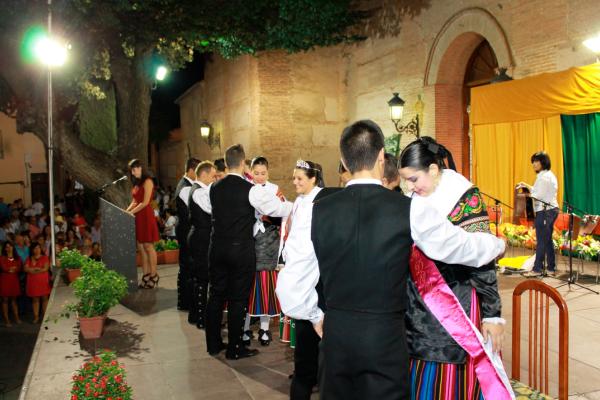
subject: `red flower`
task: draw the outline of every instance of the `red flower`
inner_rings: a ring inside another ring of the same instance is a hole
[[[110,365],[115,366],[118,364],[117,361],[113,360],[114,361],[111,361]]]
[[[78,376],[78,380],[81,382],[84,381],[84,377],[82,376]]]
[[[122,377],[121,375],[117,375],[116,377],[115,375],[115,380],[117,383],[121,383],[122,381]]]
[[[71,396],[71,400],[78,400],[78,396],[75,394],[74,394]]]

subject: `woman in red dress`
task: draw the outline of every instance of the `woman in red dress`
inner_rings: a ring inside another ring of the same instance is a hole
[[[32,298],[32,302],[34,318],[33,323],[38,323],[40,315],[40,299],[41,301],[42,315],[45,313],[48,301],[48,296],[51,292],[49,271],[50,265],[49,258],[43,254],[42,249],[39,243],[35,242],[30,246],[30,255],[25,264],[24,270],[27,274],[26,295]]]
[[[11,322],[9,316],[9,302],[10,302],[14,318],[17,324],[21,324],[16,298],[21,295],[19,277],[19,273],[22,267],[20,258],[17,256],[12,243],[6,242],[2,251],[2,255],[0,258],[0,297],[2,297],[2,315],[7,326],[11,327]]]
[[[133,200],[126,211],[135,216],[136,235],[137,247],[142,259],[143,276],[142,281],[139,285],[140,288],[152,288],[156,287],[159,281],[159,277],[157,273],[157,257],[154,245],[159,239],[159,235],[158,228],[154,212],[150,204],[154,194],[154,183],[142,166],[139,160],[135,159],[130,161],[129,165],[130,177],[133,186],[132,193]]]

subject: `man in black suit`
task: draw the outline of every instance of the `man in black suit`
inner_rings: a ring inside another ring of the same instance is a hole
[[[264,215],[279,217],[287,216],[291,210],[291,203],[282,201],[274,194],[266,195],[262,188],[247,181],[243,176],[245,161],[245,151],[239,143],[228,148],[225,154],[225,162],[229,171],[226,176],[209,187],[207,195],[200,201],[202,209],[212,215],[211,243],[209,249],[209,272],[210,292],[206,317],[206,341],[209,354],[216,355],[227,346],[226,359],[237,359],[256,355],[258,351],[244,347],[242,342],[243,328],[252,284],[256,269],[255,244],[253,233],[253,226],[256,220],[255,210]],[[221,325],[222,313],[226,302],[228,310],[228,346],[224,344],[221,337]]]
[[[429,257],[457,262],[466,260],[473,266],[484,265],[504,250],[504,244],[491,235],[484,236],[466,233],[430,208],[412,209],[410,199],[398,192],[387,190],[381,184],[384,168],[384,137],[379,127],[371,121],[358,121],[344,130],[340,142],[342,161],[352,176],[345,189],[314,202],[312,224],[312,240],[319,267],[324,299],[327,309],[325,318],[314,324],[315,330],[322,336],[323,368],[319,387],[322,399],[364,399],[393,400],[408,399],[410,393],[409,368],[404,317],[406,307],[408,263],[413,240]],[[477,251],[478,246],[486,251]]]
[[[194,158],[191,158],[186,161],[185,167],[186,171],[185,175],[181,178],[176,188],[175,199],[177,214],[177,222],[175,228],[176,237],[180,248],[179,255],[179,269],[177,283],[177,292],[178,296],[177,309],[185,311],[189,310],[191,299],[191,292],[190,259],[187,240],[190,227],[188,202],[190,190],[196,178],[195,169],[200,161]]]

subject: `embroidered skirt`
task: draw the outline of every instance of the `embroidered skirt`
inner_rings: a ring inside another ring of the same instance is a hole
[[[248,313],[251,316],[280,316],[281,310],[275,291],[277,280],[277,271],[262,270],[256,272],[253,286],[250,295]]]

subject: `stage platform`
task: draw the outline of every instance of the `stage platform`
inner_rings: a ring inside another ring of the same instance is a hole
[[[148,400],[227,399],[287,399],[290,381],[288,377],[293,371],[293,351],[286,345],[278,341],[277,323],[273,321],[274,342],[268,347],[262,347],[253,341],[253,347],[259,348],[261,352],[257,357],[235,361],[226,360],[223,353],[214,359],[206,353],[204,332],[187,323],[187,314],[176,310],[176,286],[177,266],[172,265],[159,267],[161,277],[159,290],[141,290],[110,311],[108,323],[103,337],[96,341],[83,340],[79,335],[75,318],[43,324],[34,350],[20,395],[20,400],[62,400],[68,398],[71,376],[84,360],[99,349],[108,348],[116,351],[127,370],[127,380],[133,388],[134,398]],[[600,400],[600,296],[575,287],[570,291],[565,286],[559,290],[567,301],[570,314],[570,398]],[[518,275],[500,275],[499,279],[504,308],[503,315],[508,321],[504,352],[505,364],[510,375],[511,342],[512,290],[523,278]],[[48,314],[52,316],[60,312],[63,303],[73,298],[71,289],[60,281],[53,295]],[[551,330],[550,341],[551,352],[550,365],[557,363],[556,346],[553,339],[557,332]],[[593,278],[582,280],[590,283],[590,287],[599,290]],[[595,275],[595,264],[590,264],[585,271]],[[546,278],[546,282],[554,286],[560,284],[556,279]]]

